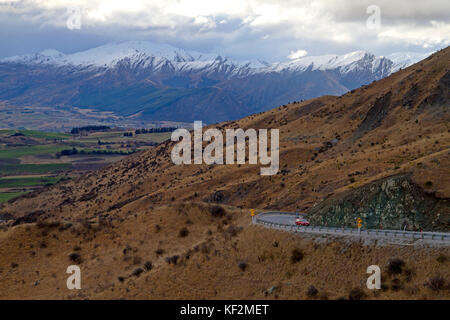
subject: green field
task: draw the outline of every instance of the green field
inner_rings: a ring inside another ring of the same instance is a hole
[[[21,195],[27,192],[8,192],[6,193],[0,193],[0,203],[5,202],[11,199]]]
[[[61,163],[59,164],[28,164],[6,165],[0,165],[0,174],[37,174],[54,173],[56,172],[70,169],[73,165],[70,163]]]
[[[3,129],[5,130],[0,130],[0,135],[3,134],[8,135],[12,135],[17,132],[23,134],[24,136],[37,138],[48,139],[68,139],[72,136],[70,134],[62,133],[57,133],[47,132],[32,130],[19,130]]]
[[[19,178],[11,177],[13,178],[7,177],[9,178],[0,178],[0,188],[26,187],[31,186],[36,186],[49,184],[53,184],[59,181],[61,179],[58,177],[33,177]]]
[[[50,144],[51,145],[38,145],[19,147],[9,147],[4,149],[0,149],[0,158],[18,158],[22,156],[28,155],[47,154],[55,154],[60,151],[68,148],[67,146]]]
[[[15,130],[5,129],[0,131],[0,170],[0,202],[4,202],[20,195],[47,185],[57,183],[63,179],[67,179],[67,172],[71,171],[70,176],[74,177],[94,168],[116,161],[134,152],[152,147],[155,143],[159,143],[170,138],[171,132],[148,133],[129,136],[123,136],[127,132],[134,132],[134,130],[119,130],[100,132],[91,132],[87,134],[77,135],[29,130]],[[51,163],[56,161],[64,161],[64,163]],[[68,150],[62,154],[62,150]]]

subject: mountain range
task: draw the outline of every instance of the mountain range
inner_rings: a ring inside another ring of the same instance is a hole
[[[204,164],[175,165],[170,158],[175,142],[168,140],[154,147],[131,155],[106,167],[12,199],[0,206],[0,235],[0,299],[187,299],[311,299],[311,285],[316,289],[317,299],[354,299],[356,291],[371,299],[449,299],[448,247],[428,247],[418,240],[385,243],[356,237],[338,239],[264,228],[251,223],[251,208],[261,211],[305,212],[312,225],[327,227],[355,227],[358,216],[363,220],[363,229],[387,229],[419,231],[450,231],[450,114],[450,48],[446,48],[419,62],[378,81],[351,91],[341,96],[327,96],[288,104],[238,120],[208,125],[223,132],[228,129],[279,129],[280,147],[280,171],[274,176],[260,176],[260,166],[251,164],[217,165]],[[381,266],[384,287],[375,294],[366,288],[366,266],[374,264]],[[75,263],[82,269],[82,290],[66,290],[67,266]],[[438,281],[441,285],[435,291],[430,284]]]
[[[428,56],[430,54],[406,53],[395,53],[386,57],[378,57],[368,52],[358,51],[342,55],[307,56],[287,62],[271,63],[255,60],[236,60],[219,55],[188,51],[164,44],[140,41],[114,43],[71,54],[66,54],[50,49],[34,54],[5,58],[0,61],[0,99],[12,105],[31,105],[86,108],[102,111],[110,111],[121,116],[147,120],[160,120],[190,122],[197,119],[209,123],[236,119],[294,101],[308,99],[324,95],[339,95],[376,80],[381,79]]]

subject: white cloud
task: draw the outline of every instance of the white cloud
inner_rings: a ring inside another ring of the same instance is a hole
[[[422,46],[424,48],[429,48],[435,46],[446,46],[450,45],[450,24],[435,21],[431,21],[430,25],[417,29],[407,25],[387,28],[378,35],[378,39],[385,41],[406,42],[412,45]]]
[[[276,51],[277,57],[296,56],[292,49],[292,43],[301,43],[302,48],[311,54],[336,53],[336,48],[341,51],[363,49],[368,50],[379,47],[395,47],[394,52],[400,47],[432,47],[436,48],[450,45],[450,22],[447,15],[450,10],[450,0],[435,0],[431,2],[420,0],[377,0],[375,4],[381,8],[381,25],[379,30],[368,30],[366,26],[367,15],[366,11],[367,5],[374,4],[372,0],[173,0],[0,0],[0,14],[8,14],[8,21],[16,18],[15,28],[22,22],[32,23],[40,27],[49,26],[57,28],[66,28],[67,7],[80,6],[82,14],[82,30],[87,30],[91,34],[103,35],[107,30],[111,30],[110,38],[119,36],[132,40],[137,34],[136,30],[142,31],[150,38],[165,39],[169,41],[211,46],[220,50],[232,47],[255,54],[259,52]],[[0,28],[4,30],[9,26],[0,20]],[[322,50],[317,50],[319,42]]]
[[[214,20],[208,17],[202,16],[198,16],[194,19],[194,23],[198,25],[201,25],[201,27],[200,31],[204,31],[210,29],[214,29],[216,26],[216,24]]]
[[[300,49],[296,51],[291,51],[289,55],[288,56],[289,59],[298,59],[307,55],[307,51]]]

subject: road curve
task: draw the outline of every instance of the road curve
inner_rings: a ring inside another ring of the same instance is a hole
[[[399,240],[405,244],[437,244],[446,246],[450,245],[450,233],[442,232],[419,232],[396,230],[363,229],[359,232],[357,228],[341,228],[327,227],[307,226],[309,227],[295,225],[296,213],[272,211],[273,212],[264,212],[254,216],[252,220],[253,224],[261,225],[265,227],[294,232],[330,236],[343,236],[360,237],[374,239],[380,239],[399,242]]]

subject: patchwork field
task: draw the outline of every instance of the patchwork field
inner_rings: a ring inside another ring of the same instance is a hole
[[[86,108],[56,106],[58,107],[36,105],[29,106],[25,105],[11,105],[4,101],[0,101],[0,133],[2,128],[12,131],[18,128],[20,129],[25,128],[35,130],[35,132],[44,132],[43,134],[49,136],[49,135],[62,133],[70,131],[73,127],[77,127],[89,125],[105,125],[113,127],[136,128],[147,127],[145,128],[156,127],[170,127],[182,125],[189,125],[189,123],[184,123],[169,121],[144,121],[138,118],[120,116],[112,112],[106,111],[97,111]]]
[[[100,132],[85,132],[75,135],[64,133],[46,132],[34,130],[19,130],[1,129],[0,134],[0,203],[7,201],[28,192],[48,186],[63,180],[67,180],[89,171],[101,168],[121,159],[125,156],[151,147],[171,137],[169,132],[161,132],[130,135],[131,131],[117,129]]]

